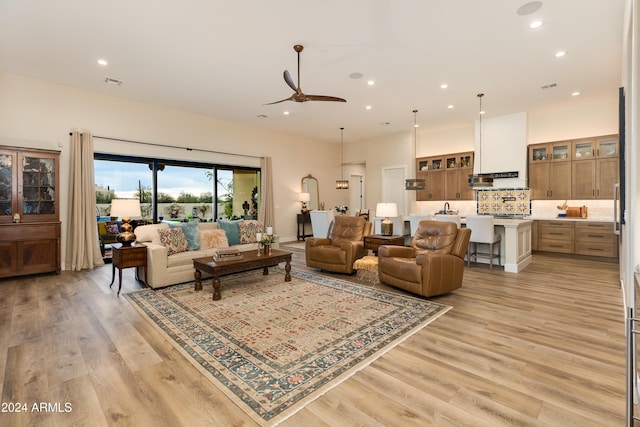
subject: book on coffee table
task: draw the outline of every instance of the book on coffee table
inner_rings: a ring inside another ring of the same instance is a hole
[[[232,260],[238,260],[243,258],[243,256],[239,249],[232,247],[226,247],[222,248],[218,248],[213,256],[215,262],[223,261]]]

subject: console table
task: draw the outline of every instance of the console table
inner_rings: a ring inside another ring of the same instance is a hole
[[[306,213],[297,214],[297,240],[302,240],[304,241],[306,237],[312,237],[314,234],[306,234],[305,229],[306,224],[311,225],[311,219],[310,215],[307,211]]]

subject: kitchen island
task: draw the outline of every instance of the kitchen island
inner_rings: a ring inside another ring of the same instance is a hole
[[[529,219],[494,217],[495,230],[501,237],[501,257],[500,264],[504,266],[504,272],[518,273],[528,266],[532,260],[531,229],[533,221]],[[462,224],[466,223],[464,216],[461,220]],[[478,260],[481,262],[488,262],[488,260]]]

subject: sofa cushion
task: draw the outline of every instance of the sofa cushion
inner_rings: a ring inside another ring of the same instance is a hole
[[[158,231],[160,229],[169,229],[168,225],[165,223],[158,224],[152,224],[136,227],[135,231],[136,237],[137,242],[150,242],[158,245],[162,245]]]
[[[229,246],[228,240],[225,231],[220,229],[212,229],[208,230],[200,230],[200,249],[204,250],[212,248],[223,247]]]
[[[239,232],[240,236],[240,244],[252,243],[256,243],[256,233],[261,233],[264,229],[263,223],[255,220],[245,220],[238,223]]]
[[[225,231],[228,241],[229,245],[236,245],[240,244],[240,235],[238,223],[244,220],[220,220],[217,221],[220,228]]]
[[[198,226],[199,221],[193,221],[189,222],[170,222],[169,225],[170,228],[181,228],[188,242],[189,250],[198,250],[200,247],[200,242]]]
[[[167,248],[167,252],[169,256],[176,253],[187,252],[189,249],[188,243],[182,228],[169,228],[167,229],[159,229],[157,230],[160,237],[161,244]]]

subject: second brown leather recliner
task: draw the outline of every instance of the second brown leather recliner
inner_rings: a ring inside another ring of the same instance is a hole
[[[419,223],[418,228],[413,238],[411,247],[389,246],[380,246],[378,253],[378,269],[381,282],[427,297],[444,294],[459,288],[462,284],[464,265],[464,258],[468,248],[471,230],[464,228],[458,229],[456,223],[424,220]]]
[[[364,247],[364,236],[371,234],[372,223],[365,221],[364,216],[354,217],[340,215],[335,217],[329,228],[327,238],[307,238],[305,246],[306,266],[329,271],[350,274],[354,273],[353,264],[357,259],[364,257],[367,253]]]

